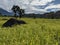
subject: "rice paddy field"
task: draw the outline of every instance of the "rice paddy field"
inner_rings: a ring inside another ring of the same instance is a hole
[[[11,17],[0,17],[0,45],[60,45],[60,19],[50,19],[36,18],[37,19],[29,18],[20,18],[22,19],[18,18],[16,19],[21,20],[22,20],[26,22],[28,24],[15,25],[12,27],[6,27],[2,28],[2,25]],[[7,20],[4,20],[5,19]]]

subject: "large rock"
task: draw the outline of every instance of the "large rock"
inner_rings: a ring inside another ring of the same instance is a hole
[[[17,20],[13,18],[10,19],[1,26],[4,27],[11,27],[16,24],[20,25],[21,24],[25,24],[27,23],[22,20]]]

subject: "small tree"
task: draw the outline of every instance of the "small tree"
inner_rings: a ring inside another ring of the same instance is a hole
[[[19,6],[15,6],[15,4],[12,8],[12,9],[14,13],[15,18],[17,15],[16,15],[18,12],[20,19],[24,13],[24,9],[20,9],[20,7]]]
[[[32,13],[34,20],[36,18],[34,13]]]
[[[53,20],[54,18],[54,12],[50,12],[50,16]]]
[[[14,17],[16,17],[16,12],[17,10],[15,4],[12,8],[12,10],[14,13]]]
[[[2,16],[2,13],[0,13],[0,16]]]

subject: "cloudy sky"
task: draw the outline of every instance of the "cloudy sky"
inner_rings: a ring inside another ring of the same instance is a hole
[[[21,6],[19,7],[25,9],[25,12],[28,13],[38,13],[42,14],[43,13],[52,11],[56,11],[60,10],[60,0],[0,0],[0,8],[2,8],[8,11],[11,11],[11,9],[13,5],[16,5]]]

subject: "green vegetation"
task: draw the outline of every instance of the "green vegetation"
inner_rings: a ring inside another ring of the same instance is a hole
[[[24,15],[25,12],[24,9],[19,9],[21,8],[17,5],[13,5],[12,10],[14,13],[14,15],[16,18],[18,13],[20,18]]]
[[[15,25],[12,27],[6,27],[8,28],[4,27],[4,28],[1,27],[3,23],[5,23],[10,17],[9,18],[7,17],[0,17],[0,45],[60,45],[60,19],[43,19],[37,18],[35,19],[31,18],[18,18],[19,21],[20,19],[25,21],[27,24],[25,24],[23,25],[24,24],[20,25],[15,26]],[[3,18],[6,18],[7,20],[3,20]]]

